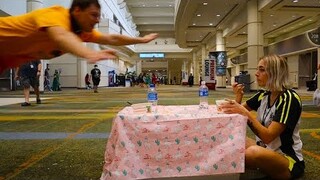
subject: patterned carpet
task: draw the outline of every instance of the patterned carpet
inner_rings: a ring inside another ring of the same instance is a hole
[[[45,92],[41,94],[42,104],[37,104],[31,101],[32,106],[28,107],[21,107],[19,103],[23,101],[22,91],[1,92],[0,99],[0,142],[0,155],[1,159],[0,168],[0,179],[15,179],[19,180],[32,179],[48,179],[59,180],[66,179],[70,180],[75,179],[99,179],[102,171],[105,147],[112,124],[112,120],[117,112],[130,103],[139,103],[146,102],[146,97],[147,89],[138,87],[125,88],[118,87],[114,88],[99,88],[99,93],[95,93],[91,90],[65,88],[57,92]],[[303,151],[306,163],[306,172],[303,179],[318,179],[320,175],[320,113],[319,108],[312,105],[312,96],[313,92],[298,90],[304,105],[303,109],[301,127],[301,136],[304,144]],[[198,92],[198,87],[176,86],[163,86],[157,87],[160,105],[186,105],[199,103]],[[215,104],[215,99],[228,98],[233,99],[233,95],[230,88],[222,88],[215,91],[209,91],[209,104]],[[245,95],[246,98],[250,97],[254,92]],[[253,135],[248,129],[248,136]],[[33,99],[35,95],[31,95]]]

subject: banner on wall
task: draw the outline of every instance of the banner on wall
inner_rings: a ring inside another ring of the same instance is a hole
[[[227,56],[226,51],[217,51],[213,52],[209,52],[209,59],[213,59],[216,63],[216,75],[219,76],[224,76],[226,75],[227,61]]]
[[[215,60],[213,59],[207,59],[205,60],[204,61],[204,78],[203,80],[207,82],[205,83],[215,83]]]
[[[115,80],[114,75],[115,77],[115,72],[113,69],[112,71],[108,71],[108,81],[109,87],[114,87],[115,85]]]

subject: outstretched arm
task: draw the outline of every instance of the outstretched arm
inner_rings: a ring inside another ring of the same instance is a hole
[[[86,59],[90,62],[95,62],[99,60],[111,59],[115,59],[118,57],[115,55],[115,51],[109,50],[93,51],[95,50],[90,49],[83,45],[81,39],[71,32],[68,31],[61,27],[56,26],[54,27],[48,27],[46,30],[50,38],[65,52],[66,52],[82,57]]]
[[[142,37],[133,37],[117,34],[103,34],[97,42],[97,43],[101,44],[118,46],[125,45],[137,44],[142,43],[147,43],[157,38],[158,36],[159,35],[155,33],[151,33]]]

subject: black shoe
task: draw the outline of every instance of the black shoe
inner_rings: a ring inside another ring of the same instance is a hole
[[[95,89],[94,93],[98,93],[97,89],[96,91]]]
[[[41,99],[37,99],[36,102],[37,104],[41,104]]]
[[[25,102],[20,105],[22,106],[31,106],[31,104],[26,102]]]

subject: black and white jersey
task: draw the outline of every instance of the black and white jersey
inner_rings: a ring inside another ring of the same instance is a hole
[[[267,144],[264,144],[259,137],[256,136],[257,145],[261,143],[267,148],[280,153],[285,154],[291,157],[297,161],[303,161],[302,150],[302,142],[300,138],[299,131],[300,118],[302,110],[302,105],[301,100],[299,96],[294,90],[288,89],[283,92],[271,106],[269,102],[270,100],[270,92],[266,91],[260,91],[252,97],[246,101],[247,105],[253,110],[257,111],[257,119],[263,126],[267,127],[274,121],[284,124],[286,127],[284,131],[276,138],[271,142]]]

